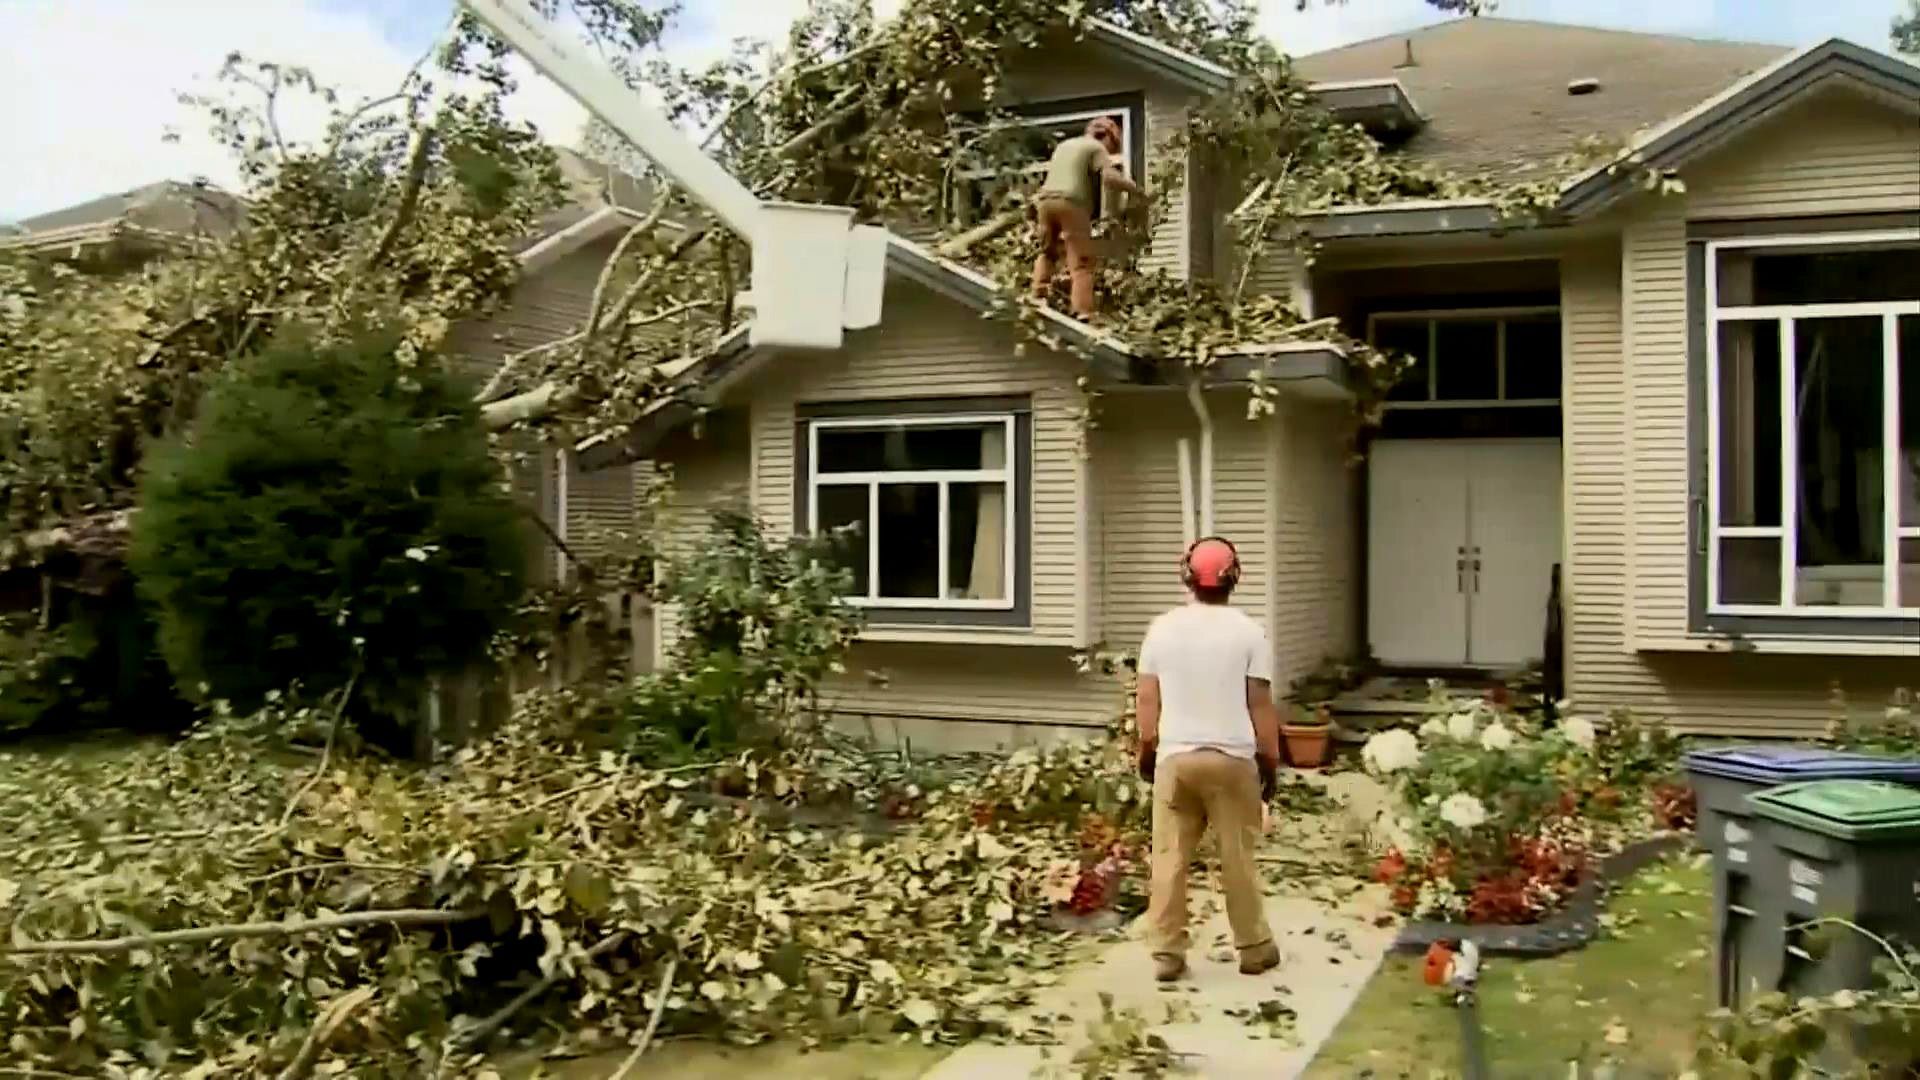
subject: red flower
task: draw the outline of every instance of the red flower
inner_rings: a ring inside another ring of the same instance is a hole
[[[1374,872],[1374,881],[1384,884],[1392,884],[1400,879],[1407,871],[1407,862],[1403,854],[1396,849],[1391,849],[1378,863]]]

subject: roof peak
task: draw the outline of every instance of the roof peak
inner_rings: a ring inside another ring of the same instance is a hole
[[[1384,42],[1456,32],[1465,27],[1509,26],[1538,28],[1557,31],[1688,42],[1702,45],[1747,48],[1759,47],[1778,48],[1784,53],[1794,48],[1771,42],[1640,30],[1538,19],[1527,19],[1488,15],[1455,17],[1424,25],[1380,34],[1347,44],[1300,55],[1297,60],[1332,56],[1348,50],[1377,45]]]

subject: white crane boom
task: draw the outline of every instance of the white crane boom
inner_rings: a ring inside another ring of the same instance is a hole
[[[850,208],[762,200],[606,68],[588,58],[524,0],[459,0],[477,19],[649,159],[661,173],[706,206],[732,230],[748,240],[753,247],[752,340],[757,346],[838,349],[845,329],[878,325],[881,315],[888,234],[883,228],[854,225]]]

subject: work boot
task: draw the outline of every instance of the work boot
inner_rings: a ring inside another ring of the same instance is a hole
[[[1154,971],[1156,982],[1172,982],[1187,973],[1188,967],[1184,954],[1154,954]]]
[[[1270,940],[1264,944],[1239,950],[1239,972],[1248,975],[1260,975],[1280,965],[1281,957],[1276,942]]]

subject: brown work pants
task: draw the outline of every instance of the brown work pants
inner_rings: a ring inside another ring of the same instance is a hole
[[[1259,773],[1255,762],[1207,748],[1176,754],[1158,762],[1154,783],[1150,900],[1148,912],[1148,944],[1154,955],[1184,956],[1189,946],[1187,878],[1201,836],[1211,825],[1217,845],[1228,917],[1236,949],[1242,952],[1268,944],[1274,940],[1265,917],[1255,854],[1262,827]]]
[[[1046,300],[1063,249],[1071,277],[1071,309],[1076,316],[1084,319],[1092,316],[1094,309],[1094,279],[1096,264],[1090,209],[1065,198],[1044,196],[1036,201],[1036,227],[1042,249],[1035,263],[1032,279],[1032,291],[1036,300]]]

